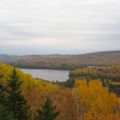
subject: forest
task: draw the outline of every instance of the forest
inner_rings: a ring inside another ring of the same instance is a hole
[[[15,67],[10,65],[4,64],[0,64],[0,120],[120,120],[120,100],[119,96],[120,90],[120,66],[98,67],[93,67],[81,68],[70,71],[70,79],[63,85],[45,81],[41,79],[34,79],[31,75],[23,73],[22,71]]]
[[[82,66],[104,66],[109,65],[111,66],[116,65],[120,65],[120,60],[119,55],[120,57],[120,52],[119,50],[117,51],[106,51],[93,53],[83,54],[70,54],[66,55],[62,54],[58,54],[42,55],[22,55],[24,56],[16,55],[5,55],[0,54],[0,61],[3,63],[7,63],[13,65],[17,67],[24,68],[41,69],[59,69],[70,70],[81,67]]]
[[[70,80],[68,80],[68,83],[72,83],[71,86],[74,86],[74,82],[75,80],[80,79],[85,79],[89,82],[90,80],[94,80],[99,79],[102,83],[103,86],[108,87],[111,92],[115,92],[119,97],[120,95],[120,66],[104,66],[100,67],[92,67],[80,68],[70,71],[69,78],[70,76]],[[72,80],[73,82],[71,82]]]

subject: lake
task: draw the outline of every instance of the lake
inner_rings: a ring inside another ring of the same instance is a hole
[[[34,78],[39,78],[50,81],[59,81],[60,82],[68,80],[69,76],[69,71],[63,70],[56,70],[42,69],[29,69],[19,68],[25,73],[31,74]]]

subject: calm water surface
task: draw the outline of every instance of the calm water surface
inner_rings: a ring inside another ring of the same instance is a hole
[[[69,77],[68,78],[69,74],[69,71],[61,70],[56,70],[42,69],[25,69],[21,68],[22,71],[26,73],[30,74],[34,77],[36,78],[40,78],[45,80],[54,81],[66,81]]]

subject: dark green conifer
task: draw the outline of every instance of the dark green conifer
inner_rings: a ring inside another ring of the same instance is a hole
[[[57,112],[56,110],[56,106],[53,105],[52,101],[48,96],[43,106],[38,110],[38,114],[35,118],[35,120],[55,120],[55,119],[59,114],[58,110]]]
[[[7,102],[6,102],[8,109],[13,115],[14,120],[29,120],[29,106],[28,106],[26,101],[23,95],[22,96],[21,86],[22,82],[19,80],[19,76],[18,76],[16,71],[17,70],[13,69],[12,74],[10,78],[12,79],[8,81],[8,87],[7,94],[8,92],[7,98]]]
[[[2,85],[0,85],[0,120],[13,120],[13,118],[11,112],[8,111],[5,105],[5,98],[4,94],[3,90],[4,92]]]

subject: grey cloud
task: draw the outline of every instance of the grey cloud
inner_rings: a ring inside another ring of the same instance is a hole
[[[56,51],[57,52],[67,53],[84,52],[91,51],[104,50],[119,49],[120,39],[120,9],[119,4],[120,6],[120,0],[43,0],[1,0],[0,3],[0,42],[1,40],[0,48],[0,52],[9,52],[10,54],[14,53],[13,50],[14,42],[17,47],[15,52],[18,54],[25,54],[29,53],[28,50],[32,53],[40,52],[41,53],[47,53]],[[108,46],[104,46],[107,42],[111,44]],[[27,44],[26,46],[30,47],[31,49],[25,47],[25,43]],[[43,43],[40,41],[46,41]],[[6,42],[2,41],[6,40]],[[24,45],[22,45],[22,41],[23,43]],[[100,47],[100,45],[104,47]],[[38,41],[37,42],[32,41]],[[26,43],[29,42],[29,44]],[[94,49],[93,47],[94,44]]]

